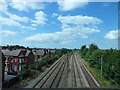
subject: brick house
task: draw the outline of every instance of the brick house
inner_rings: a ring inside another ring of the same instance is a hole
[[[19,73],[17,72],[21,71],[22,71],[23,64],[24,65],[28,64],[27,63],[27,60],[25,56],[26,52],[27,51],[23,50],[17,49],[19,50],[12,50],[10,53],[10,55],[8,59],[9,59],[9,72],[11,69],[11,71]]]

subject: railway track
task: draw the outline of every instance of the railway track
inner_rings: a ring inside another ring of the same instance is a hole
[[[89,71],[84,64],[79,58],[77,54],[75,52],[74,55],[73,53],[69,59],[67,55],[67,54],[63,56],[52,65],[45,73],[41,75],[41,77],[38,82],[37,82],[32,86],[34,87],[27,87],[30,88],[73,88],[90,87],[100,87],[100,85],[97,81]]]
[[[98,82],[90,72],[85,65],[83,61],[79,59],[79,58],[75,53],[75,57],[76,59],[74,60],[77,60],[82,70],[87,81],[89,85],[89,87],[100,87],[101,86]]]
[[[57,61],[57,62],[55,62],[55,64],[49,69],[48,72],[45,73],[45,75],[42,76],[41,80],[39,82],[37,82],[37,84],[33,88],[42,88],[43,87],[45,88],[46,87],[50,88],[50,87],[48,87],[48,85],[45,84],[49,83],[49,85],[54,82],[51,81],[49,82],[50,79],[51,78],[53,77],[54,78],[56,73],[57,74],[58,71],[56,71],[60,69],[60,67],[65,63],[65,57],[66,57],[66,55],[64,55],[60,60]],[[46,85],[46,86],[45,85]]]

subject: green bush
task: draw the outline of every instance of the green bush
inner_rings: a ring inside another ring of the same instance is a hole
[[[101,61],[102,59],[103,71],[103,76],[107,79],[111,81],[111,83],[116,84],[114,85],[119,85],[120,87],[120,50],[112,49],[103,50],[99,49],[97,45],[93,44],[91,44],[88,49],[87,49],[85,45],[81,47],[80,53],[83,58],[87,61],[89,62],[90,66],[94,67],[95,68],[100,70],[101,68]]]
[[[44,66],[48,64],[47,60],[43,59],[40,61],[42,66]]]

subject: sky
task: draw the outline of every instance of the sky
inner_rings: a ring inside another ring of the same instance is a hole
[[[0,3],[0,21],[1,25],[0,32],[0,39],[1,37],[0,44],[3,45],[19,45],[31,47],[48,48],[79,48],[83,45],[87,45],[88,47],[91,43],[95,43],[99,48],[104,49],[114,48],[118,48],[118,3],[116,2],[86,2],[89,1],[83,2],[68,2],[68,0],[63,0],[62,2],[58,0],[57,2],[29,2],[29,0],[11,0],[8,2],[4,0],[2,0],[2,3]]]

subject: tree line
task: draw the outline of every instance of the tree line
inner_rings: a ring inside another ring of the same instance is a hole
[[[92,44],[89,45],[89,48],[86,47],[86,45],[83,45],[80,50],[80,55],[81,53],[82,59],[83,57],[85,61],[89,62],[90,66],[99,70],[103,69],[102,70],[102,77],[106,78],[107,79],[114,85],[120,86],[120,50],[113,49],[111,48],[112,49],[103,50],[99,49],[98,46],[92,43]]]

